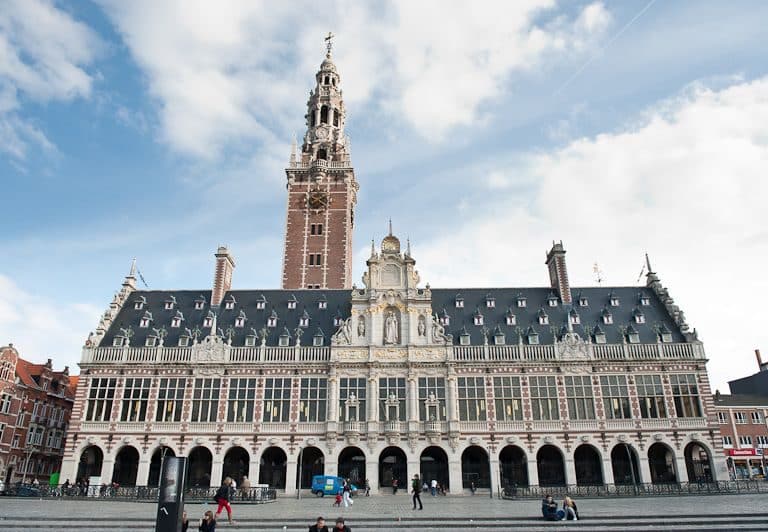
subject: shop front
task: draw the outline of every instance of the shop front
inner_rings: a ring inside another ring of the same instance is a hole
[[[733,478],[738,480],[747,479],[761,479],[766,477],[766,467],[763,454],[763,449],[745,448],[747,449],[727,449],[726,452],[728,456],[728,463],[729,469]]]

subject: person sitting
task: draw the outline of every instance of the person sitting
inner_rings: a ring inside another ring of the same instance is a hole
[[[567,495],[564,500],[562,505],[566,520],[571,520],[578,521],[578,510],[576,504],[574,500]]]
[[[542,515],[545,520],[553,521],[557,520],[557,512],[558,506],[551,495],[547,494],[542,501]]]
[[[201,519],[200,524],[198,528],[199,532],[215,532],[216,528],[216,521],[213,515],[213,511],[207,510],[209,511],[205,511],[203,518]]]
[[[323,517],[318,517],[315,524],[309,527],[309,532],[330,532],[327,526]]]
[[[334,527],[331,532],[351,532],[351,528],[345,525],[345,520],[341,517],[336,518],[336,523]]]

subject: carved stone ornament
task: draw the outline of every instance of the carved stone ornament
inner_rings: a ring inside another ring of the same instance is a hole
[[[309,446],[314,446],[318,443],[317,442],[316,438],[309,438],[306,440],[306,444]]]
[[[231,439],[231,444],[234,446],[240,446],[241,444],[241,438],[239,437],[235,437]]]
[[[348,318],[342,322],[332,337],[332,345],[351,345],[351,323],[350,325],[351,318]]]
[[[517,437],[513,436],[508,436],[507,438],[506,436],[506,441],[511,444],[516,442],[517,441]]]
[[[436,444],[440,442],[441,438],[441,437],[440,433],[428,432],[430,433],[426,433],[426,437],[429,443],[432,444]]]
[[[376,360],[389,361],[403,361],[407,360],[407,349],[403,348],[387,348],[383,349],[376,349],[374,352],[374,357]]]
[[[469,442],[474,445],[476,445],[480,443],[481,442],[481,438],[476,436],[472,436],[474,437],[470,437]]]
[[[275,444],[279,443],[280,439],[276,437],[272,437],[268,439],[268,443],[271,445],[275,445]]]
[[[96,440],[95,441],[95,437],[91,436],[90,435],[87,439],[87,443],[90,444],[94,444]]]
[[[692,433],[689,437],[691,441],[699,441],[701,438],[700,434],[696,433]]]
[[[193,369],[195,376],[218,377],[223,377],[225,372],[224,367],[220,366],[199,366]]]
[[[400,437],[399,433],[389,433],[385,435],[388,445],[395,445],[400,441]]]
[[[346,434],[347,441],[349,445],[357,445],[359,441],[359,434],[350,432]]]
[[[159,444],[164,445],[167,443],[168,439],[165,437],[160,437],[158,441]]]
[[[590,436],[588,435],[582,435],[580,438],[581,441],[584,442],[588,442],[590,440]]]
[[[198,437],[194,439],[195,444],[200,445],[204,443],[204,438],[200,437]]]
[[[125,444],[127,444],[131,442],[131,437],[129,436],[125,436],[122,438],[122,442]]]
[[[340,349],[335,352],[337,360],[342,361],[366,361],[368,358],[368,351],[364,350],[356,349],[357,350],[349,349]]]
[[[659,433],[657,433],[653,435],[653,439],[656,441],[662,441],[664,438],[663,434]]]
[[[561,341],[557,343],[559,357],[563,360],[586,360],[590,359],[590,356],[587,344],[577,333],[570,331],[566,333]]]
[[[623,443],[627,441],[628,440],[627,436],[622,434],[618,436],[618,441]]]
[[[554,440],[552,436],[545,436],[543,439],[544,442],[548,444],[553,442]]]
[[[192,359],[199,363],[225,363],[227,351],[231,348],[225,342],[222,337],[215,335],[208,335],[199,343],[193,346],[192,350]]]

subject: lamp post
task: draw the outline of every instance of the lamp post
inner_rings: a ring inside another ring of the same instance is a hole
[[[33,445],[29,444],[24,449],[26,456],[22,481],[22,484],[25,484],[28,470],[29,462],[31,455],[37,450]]]
[[[298,466],[298,474],[297,499],[301,499],[301,490],[303,473],[302,468],[302,459],[304,447],[299,447]]]

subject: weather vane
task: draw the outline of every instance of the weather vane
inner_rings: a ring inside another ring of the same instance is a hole
[[[326,41],[327,52],[330,56],[331,53],[332,47],[332,40],[334,36],[333,32],[329,32],[327,36],[326,36],[324,40]]]

